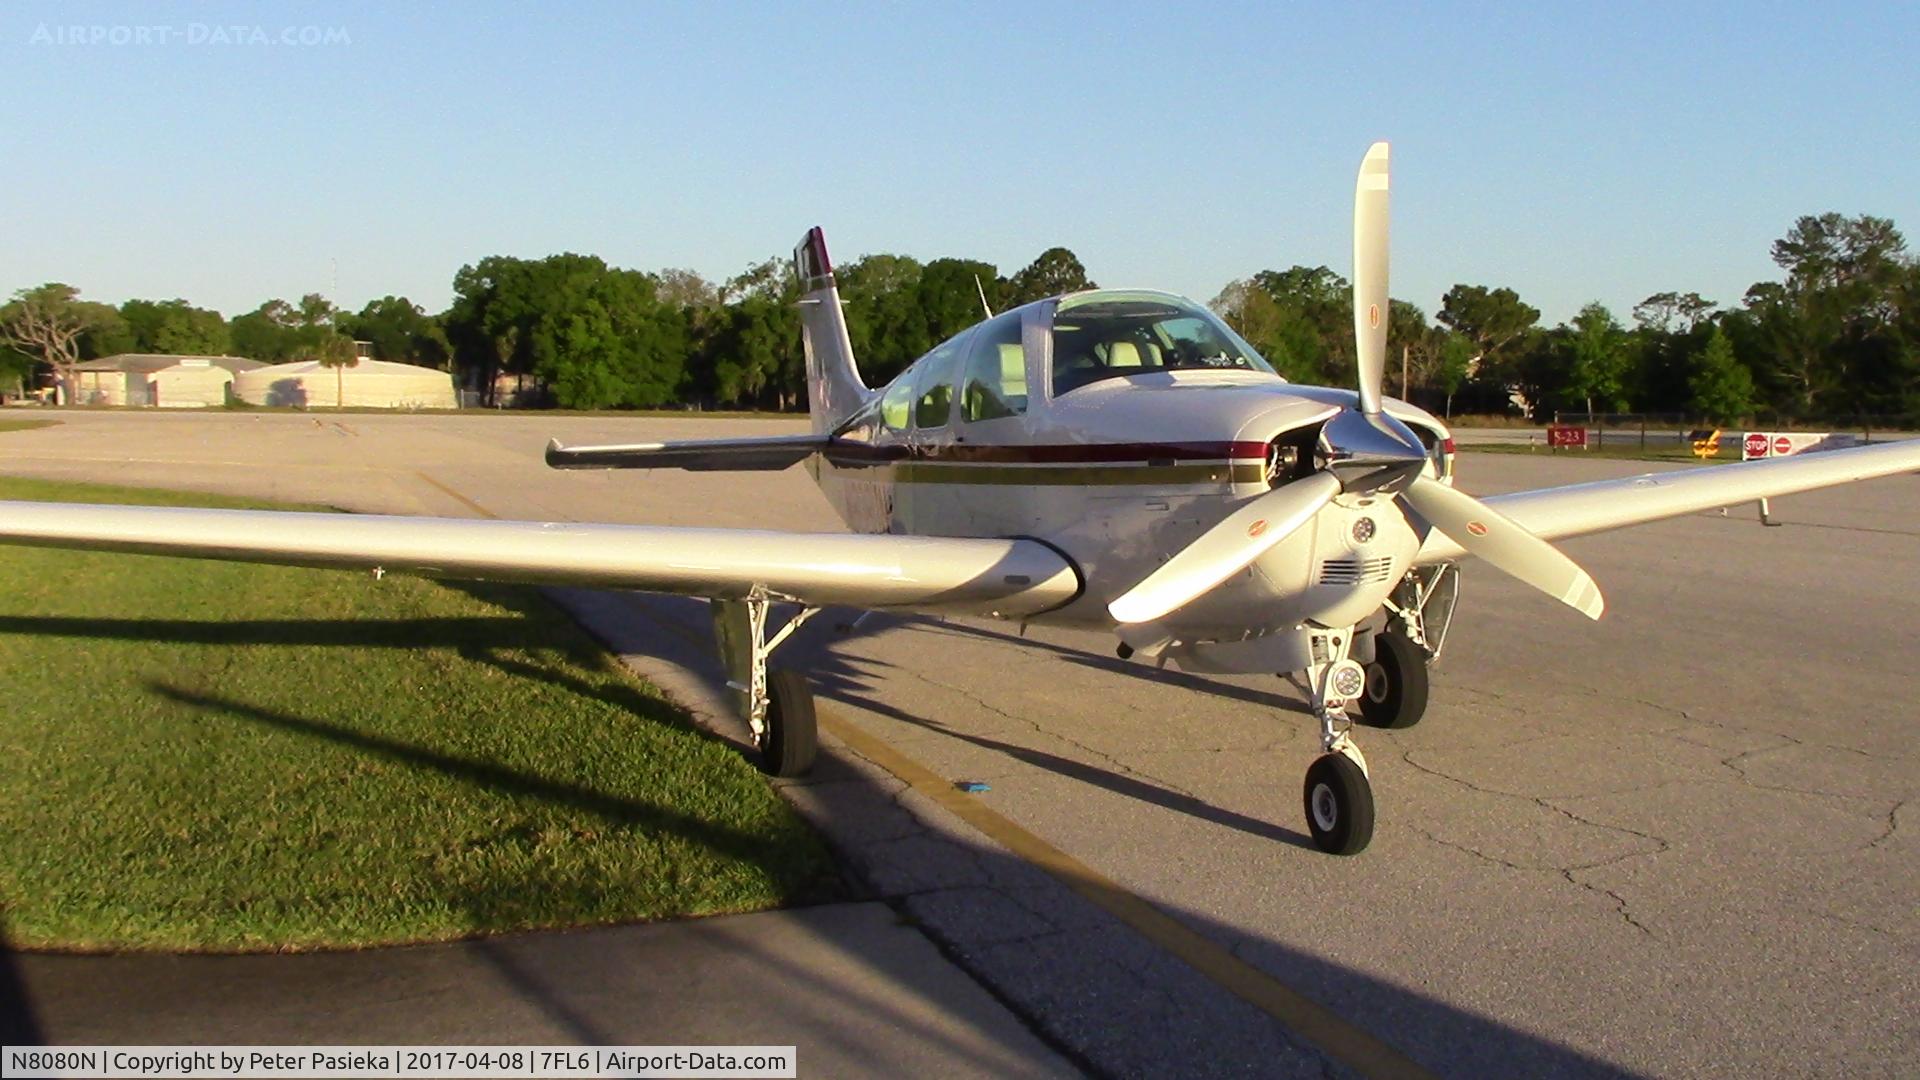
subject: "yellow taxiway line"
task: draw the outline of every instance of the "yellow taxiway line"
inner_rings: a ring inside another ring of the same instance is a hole
[[[1431,1074],[1396,1050],[1346,1020],[1337,1013],[1299,993],[1028,830],[1000,814],[876,736],[825,710],[816,710],[821,727],[860,755],[899,779],[1025,861],[1044,870],[1078,894],[1251,1005],[1259,1008],[1340,1062],[1365,1076],[1387,1080],[1428,1080]]]

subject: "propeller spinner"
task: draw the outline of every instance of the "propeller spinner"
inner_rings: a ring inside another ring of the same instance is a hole
[[[1155,621],[1211,590],[1305,525],[1339,494],[1396,494],[1417,515],[1478,558],[1597,620],[1605,604],[1592,577],[1558,550],[1477,499],[1421,474],[1427,455],[1417,435],[1381,408],[1388,306],[1389,147],[1378,141],[1367,151],[1356,182],[1354,232],[1354,318],[1358,380],[1356,407],[1342,410],[1321,428],[1317,449],[1321,470],[1249,500],[1109,605],[1109,613],[1122,624]]]

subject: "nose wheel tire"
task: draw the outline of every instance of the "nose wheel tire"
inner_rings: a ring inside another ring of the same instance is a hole
[[[1428,704],[1429,680],[1425,651],[1399,630],[1386,630],[1375,637],[1376,659],[1366,666],[1365,688],[1358,700],[1360,722],[1372,727],[1395,729],[1411,727],[1421,719]]]
[[[1328,753],[1316,759],[1307,771],[1304,788],[1304,800],[1308,827],[1314,842],[1323,852],[1339,855],[1354,855],[1368,847],[1374,827],[1374,801],[1369,781],[1360,766],[1343,753]]]
[[[813,697],[807,679],[798,672],[786,669],[772,669],[767,672],[768,697],[763,729],[756,739],[762,771],[777,777],[798,777],[806,774],[815,759],[818,744],[817,723]]]

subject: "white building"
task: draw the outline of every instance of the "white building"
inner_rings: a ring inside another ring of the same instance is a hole
[[[311,361],[259,367],[236,376],[233,392],[243,401],[259,405],[327,408],[331,407],[414,408],[453,409],[459,405],[452,374],[414,365],[360,358],[355,364],[333,368]]]

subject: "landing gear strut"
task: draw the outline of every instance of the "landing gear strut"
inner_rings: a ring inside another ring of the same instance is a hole
[[[716,639],[737,710],[749,727],[762,770],[777,777],[797,777],[807,773],[816,755],[818,739],[813,697],[805,677],[797,671],[767,667],[768,654],[820,609],[804,607],[769,636],[766,625],[770,598],[759,590],[743,599],[715,599],[711,603]]]
[[[1350,737],[1351,724],[1346,706],[1365,692],[1366,676],[1362,666],[1350,659],[1353,629],[1317,631],[1311,637],[1313,663],[1306,672],[1314,714],[1320,722],[1323,754],[1308,767],[1303,793],[1308,829],[1317,847],[1330,854],[1353,855],[1364,849],[1370,841],[1374,822],[1374,802],[1364,758]]]
[[[1457,602],[1459,573],[1451,563],[1411,571],[1386,602],[1387,626],[1373,638],[1374,660],[1365,666],[1365,691],[1358,699],[1360,722],[1373,727],[1396,729],[1412,727],[1422,718],[1429,699],[1428,666],[1438,659]]]

